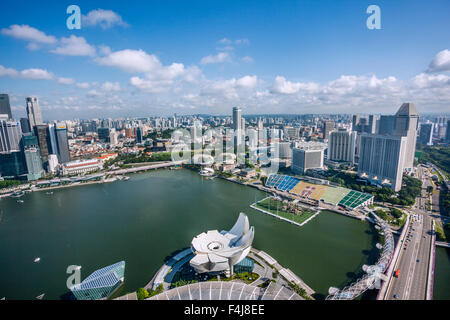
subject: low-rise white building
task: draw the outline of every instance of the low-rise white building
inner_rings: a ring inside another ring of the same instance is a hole
[[[62,174],[65,175],[69,175],[82,174],[91,172],[96,171],[103,168],[103,166],[102,162],[97,159],[90,159],[88,160],[77,160],[73,161],[63,164],[62,169]]]

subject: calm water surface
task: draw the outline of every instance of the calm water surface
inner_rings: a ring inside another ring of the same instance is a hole
[[[91,185],[55,190],[52,196],[42,192],[33,192],[22,197],[25,203],[17,203],[15,199],[0,199],[1,220],[0,227],[0,296],[9,299],[32,299],[44,292],[46,299],[59,299],[68,292],[66,285],[66,270],[69,265],[82,265],[81,274],[82,280],[97,269],[122,260],[126,261],[125,283],[119,293],[125,293],[133,291],[147,283],[162,264],[165,257],[177,250],[189,246],[193,236],[210,229],[227,230],[236,222],[239,212],[245,212],[255,227],[254,247],[268,252],[284,266],[289,268],[320,294],[326,295],[330,286],[342,287],[360,275],[362,264],[372,264],[378,256],[375,229],[368,223],[329,212],[323,212],[303,227],[292,225],[249,208],[250,204],[267,196],[261,191],[219,179],[205,180],[196,173],[188,170],[161,170],[131,176],[130,180],[107,184]],[[32,263],[36,257],[41,257],[40,263]]]
[[[434,275],[433,298],[435,300],[450,300],[450,248],[436,247],[435,268]]]

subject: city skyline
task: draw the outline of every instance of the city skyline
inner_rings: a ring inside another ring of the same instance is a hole
[[[243,114],[306,114],[364,113],[383,114],[406,101],[414,102],[419,112],[439,113],[448,112],[450,97],[450,53],[447,42],[449,22],[444,13],[448,11],[448,2],[436,1],[431,4],[378,2],[381,12],[381,30],[369,30],[366,26],[368,2],[335,3],[328,1],[313,3],[294,2],[281,4],[269,2],[264,5],[250,1],[244,6],[234,2],[208,4],[204,2],[147,3],[131,6],[112,1],[93,4],[83,1],[78,1],[83,16],[81,30],[69,30],[65,25],[67,4],[59,3],[44,9],[37,4],[25,3],[28,11],[19,15],[21,2],[8,3],[0,29],[0,92],[9,94],[14,118],[25,117],[25,97],[38,96],[44,121],[80,118],[161,116],[195,114],[228,115],[231,107],[240,106]],[[271,21],[270,27],[265,25],[266,19]]]

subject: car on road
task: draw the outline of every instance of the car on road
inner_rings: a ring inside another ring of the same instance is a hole
[[[398,297],[398,294],[394,294],[393,297],[395,299],[399,298]]]
[[[417,259],[416,262],[420,262],[420,259]]]

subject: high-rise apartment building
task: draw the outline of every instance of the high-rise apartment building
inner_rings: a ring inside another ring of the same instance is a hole
[[[389,184],[394,191],[401,190],[403,170],[407,148],[407,137],[399,136],[378,135],[370,134],[361,134],[361,153],[358,166],[358,175],[367,179],[371,182],[380,185]]]
[[[26,99],[26,109],[29,122],[31,130],[34,126],[43,124],[42,116],[39,104],[39,101],[37,97],[29,97],[27,98]]]
[[[328,142],[328,159],[334,161],[342,161],[354,163],[355,159],[355,153],[357,132],[347,130],[343,128],[339,128],[338,130],[331,131]]]

